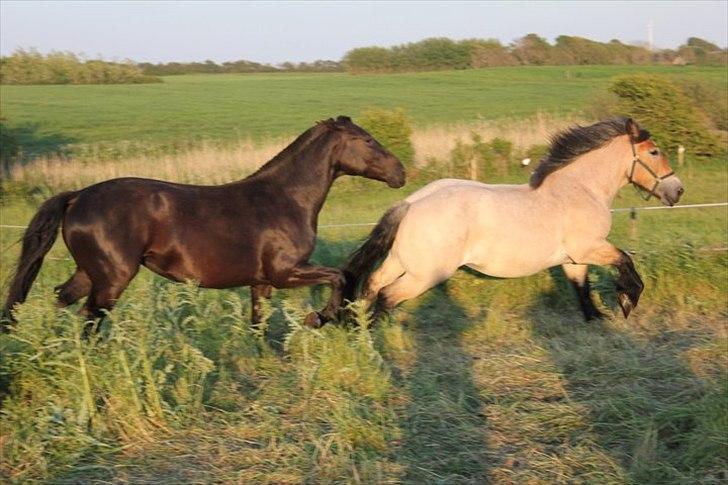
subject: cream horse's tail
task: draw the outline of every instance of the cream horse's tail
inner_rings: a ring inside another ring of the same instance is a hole
[[[344,298],[350,301],[357,299],[360,284],[374,269],[374,265],[386,256],[393,244],[400,224],[410,207],[410,202],[403,201],[387,210],[372,231],[364,244],[351,255],[343,271],[346,281],[344,288]]]

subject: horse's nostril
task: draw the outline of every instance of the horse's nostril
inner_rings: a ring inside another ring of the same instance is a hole
[[[682,196],[682,195],[684,192],[684,188],[682,187],[680,187],[677,192],[678,196]]]

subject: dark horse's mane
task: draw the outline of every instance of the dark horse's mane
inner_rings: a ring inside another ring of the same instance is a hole
[[[569,164],[582,155],[603,146],[615,137],[628,134],[626,128],[628,118],[621,117],[600,122],[587,126],[576,125],[552,136],[549,151],[532,174],[529,183],[532,188],[538,188],[548,175]],[[650,136],[649,132],[640,129],[639,137],[635,142],[646,141]]]
[[[343,127],[347,124],[351,124],[350,118],[346,117],[340,117],[336,120],[330,118],[317,122],[314,126],[305,131],[286,147],[247,178],[251,178],[261,174],[270,172],[281,165],[288,165],[290,161],[312,142],[316,140],[327,131],[330,129],[335,129]]]

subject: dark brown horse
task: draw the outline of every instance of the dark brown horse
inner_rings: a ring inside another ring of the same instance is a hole
[[[12,308],[24,301],[61,224],[63,239],[78,267],[70,279],[56,288],[59,306],[65,307],[88,295],[80,313],[92,321],[101,318],[106,310],[110,310],[142,265],[167,278],[178,281],[194,280],[207,289],[251,286],[253,325],[261,319],[259,297],[269,297],[272,288],[291,288],[326,283],[332,286],[331,298],[323,312],[309,314],[306,324],[315,325],[334,318],[342,302],[343,275],[339,269],[309,264],[308,260],[315,246],[318,215],[334,180],[341,175],[357,175],[386,182],[390,187],[398,188],[405,184],[404,168],[398,159],[346,116],[317,123],[254,174],[243,180],[219,186],[194,186],[137,178],[112,179],[78,191],[62,193],[45,201],[31,221],[24,235],[20,259],[3,311],[3,320],[13,320]]]

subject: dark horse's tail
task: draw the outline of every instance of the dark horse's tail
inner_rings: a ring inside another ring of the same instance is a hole
[[[353,301],[358,297],[358,289],[363,280],[374,270],[374,265],[388,253],[392,246],[400,224],[409,209],[410,204],[406,202],[402,202],[388,209],[376,225],[363,245],[352,254],[343,270],[346,282],[345,283],[343,295],[346,300]]]
[[[71,198],[75,196],[77,192],[65,192],[46,200],[32,219],[23,237],[21,254],[15,274],[11,282],[9,292],[0,319],[2,323],[15,321],[11,311],[16,304],[24,302],[32,284],[40,270],[44,257],[54,244],[61,221]]]

